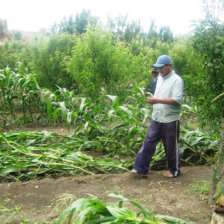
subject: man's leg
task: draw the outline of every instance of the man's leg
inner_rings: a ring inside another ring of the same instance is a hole
[[[180,154],[178,146],[179,132],[179,121],[176,121],[172,122],[163,124],[162,136],[162,140],[165,148],[167,160],[168,162],[168,167],[172,175],[176,176],[180,175]]]
[[[138,172],[143,174],[147,174],[149,169],[149,164],[154,153],[156,148],[157,143],[161,140],[161,123],[155,122],[156,121],[151,121],[149,126],[147,130],[146,136],[144,142],[141,147],[137,155],[134,167],[134,169]]]

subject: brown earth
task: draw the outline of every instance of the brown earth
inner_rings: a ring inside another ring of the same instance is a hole
[[[160,214],[174,216],[189,221],[193,221],[200,224],[204,224],[209,223],[210,218],[210,214],[212,210],[207,203],[207,195],[209,183],[212,171],[212,167],[202,166],[195,167],[182,167],[182,176],[175,178],[166,178],[162,176],[163,171],[150,171],[148,178],[139,178],[129,173],[117,174],[111,174],[88,176],[76,176],[62,177],[57,179],[47,178],[40,180],[33,180],[25,182],[8,182],[0,183],[0,223],[55,223],[60,213],[69,203],[67,199],[71,199],[70,202],[74,201],[79,198],[86,197],[97,197],[105,203],[112,202],[116,204],[119,202],[113,198],[109,198],[108,194],[112,193],[121,195],[142,205],[151,210],[156,214]],[[135,207],[131,207],[129,203],[124,205],[137,211]],[[62,207],[62,202],[68,203]]]

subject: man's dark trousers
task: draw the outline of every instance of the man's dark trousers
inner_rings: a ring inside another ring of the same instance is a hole
[[[162,141],[164,146],[169,169],[171,173],[175,176],[181,175],[180,174],[180,155],[178,146],[179,132],[179,121],[175,121],[168,123],[163,123],[157,122],[152,120],[147,130],[146,136],[144,142],[141,147],[137,155],[134,167],[134,169],[143,174],[147,174],[149,169],[149,165],[152,157],[155,152],[156,146],[161,139]]]

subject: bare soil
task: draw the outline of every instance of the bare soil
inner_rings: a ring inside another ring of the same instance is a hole
[[[26,223],[56,223],[57,218],[63,208],[58,202],[63,200],[56,200],[68,197],[73,200],[84,197],[97,197],[105,203],[113,202],[117,204],[118,200],[108,197],[108,194],[112,193],[121,195],[142,205],[151,210],[156,214],[160,214],[174,216],[189,221],[193,221],[202,224],[209,223],[210,218],[210,214],[212,210],[207,204],[206,195],[203,191],[203,187],[209,186],[208,185],[212,171],[211,167],[202,166],[196,167],[182,167],[182,176],[175,178],[166,178],[162,176],[163,171],[150,171],[148,178],[139,178],[129,173],[86,176],[76,176],[62,177],[57,179],[47,178],[40,180],[33,180],[25,182],[6,182],[0,184],[1,203],[10,210],[0,213],[0,223],[25,223],[21,221],[26,220]],[[130,208],[135,209],[128,204],[124,205]]]

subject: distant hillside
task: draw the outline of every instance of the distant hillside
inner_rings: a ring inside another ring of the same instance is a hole
[[[24,31],[20,31],[21,33],[21,39],[23,40],[27,40],[28,41],[33,39],[41,34],[40,32],[36,32]]]
[[[44,32],[44,30],[43,30],[39,32],[19,31],[21,30],[10,30],[8,29],[7,20],[5,20],[0,18],[0,43],[4,42],[5,39],[11,40],[12,39],[18,40],[29,41],[33,39],[37,36]]]
[[[11,40],[13,39],[17,40],[28,41],[32,40],[36,37],[41,35],[41,32],[37,32],[21,31],[16,31],[12,30],[14,31],[6,30],[8,31],[4,33],[0,33],[0,44],[4,42],[5,39]]]

